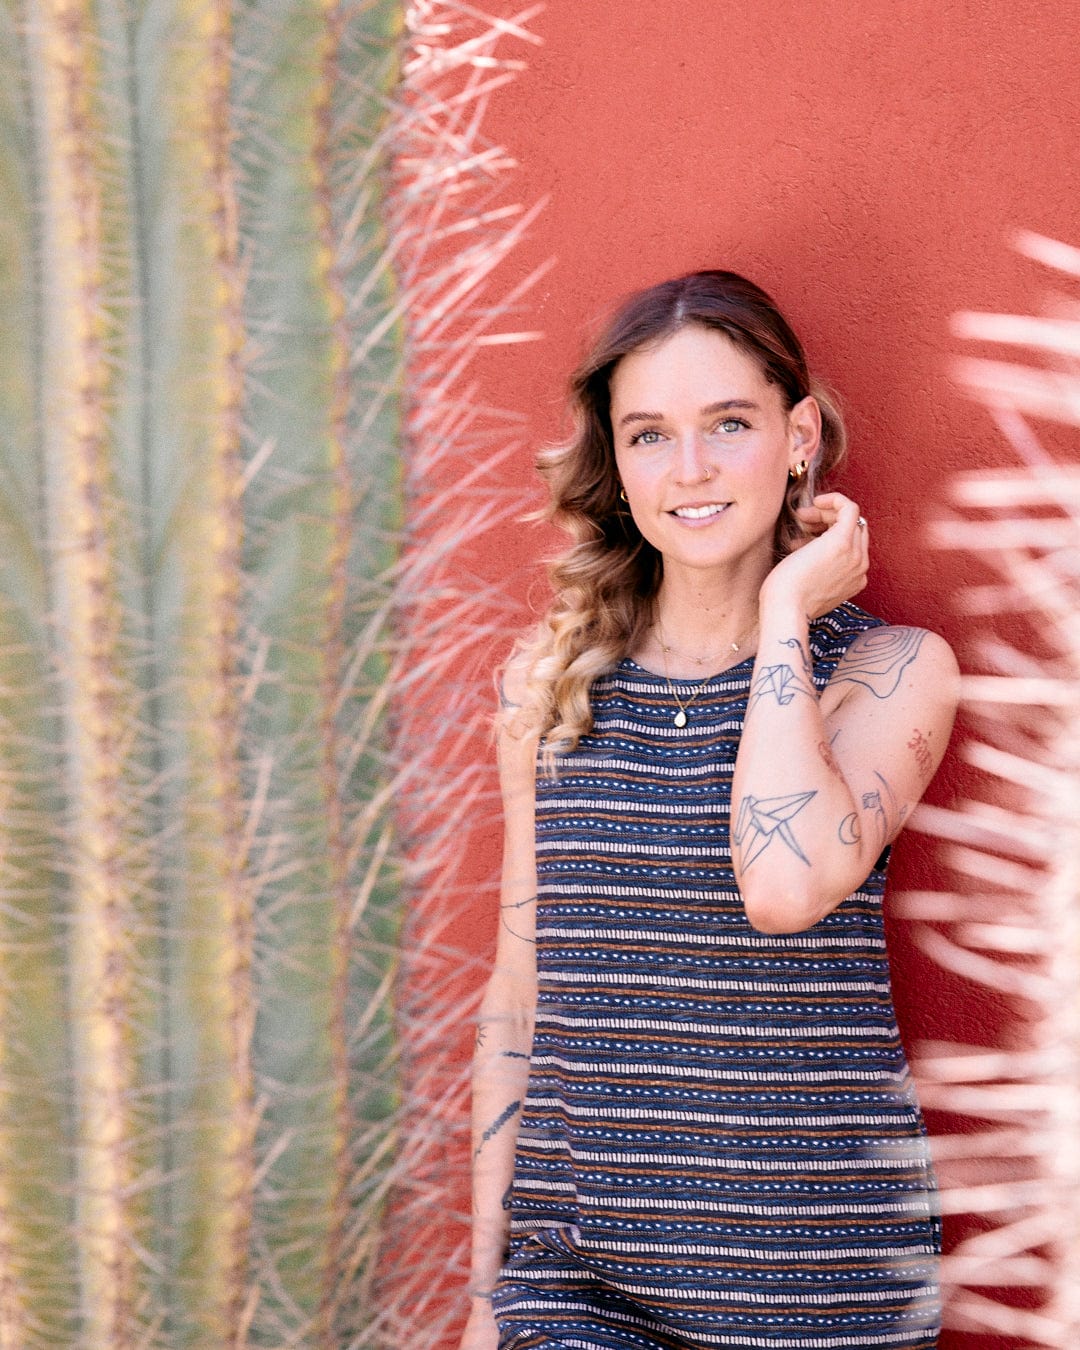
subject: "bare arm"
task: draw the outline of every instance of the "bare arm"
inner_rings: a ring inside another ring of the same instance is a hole
[[[518,1122],[527,1084],[536,1000],[535,940],[536,878],[534,833],[536,737],[514,727],[512,715],[516,671],[508,669],[504,696],[510,706],[499,733],[499,761],[504,820],[504,845],[496,958],[479,1013],[473,1071],[473,1226],[470,1289],[473,1304],[461,1350],[494,1350],[498,1337],[490,1308],[490,1293],[506,1254],[509,1219],[504,1204],[512,1181]]]
[[[750,922],[767,932],[801,931],[823,917],[864,881],[884,847],[893,839],[937,768],[950,734],[957,698],[957,671],[952,653],[942,639],[919,628],[878,628],[860,636],[844,656],[820,699],[812,683],[807,613],[820,613],[860,589],[866,570],[866,542],[854,504],[833,494],[826,514],[827,532],[802,550],[774,570],[761,590],[759,646],[733,784],[731,827],[733,863]]]

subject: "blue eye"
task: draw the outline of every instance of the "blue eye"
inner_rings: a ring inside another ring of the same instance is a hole
[[[639,444],[648,445],[656,445],[662,438],[661,433],[654,429],[647,429],[634,434],[629,441],[630,446]]]
[[[718,429],[722,430],[727,434],[731,434],[749,426],[749,425],[743,418],[724,418],[718,425]]]

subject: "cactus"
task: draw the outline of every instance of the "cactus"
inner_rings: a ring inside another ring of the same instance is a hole
[[[10,208],[0,229],[0,286],[9,323],[0,363],[0,880],[0,1346],[366,1345],[373,1311],[364,1294],[375,1257],[399,1098],[390,1024],[400,900],[392,825],[385,684],[392,658],[390,610],[403,513],[398,449],[403,357],[399,302],[382,212],[402,16],[398,4],[292,0],[243,7],[216,0],[25,0],[0,10],[0,172]]]
[[[1010,360],[967,358],[956,363],[957,379],[989,413],[1018,465],[958,475],[951,489],[951,514],[934,525],[935,541],[979,561],[981,582],[960,595],[980,638],[976,655],[982,673],[966,676],[963,688],[975,730],[961,750],[976,774],[977,794],[952,810],[923,806],[915,824],[948,842],[942,858],[958,879],[955,891],[911,893],[904,902],[927,951],[942,967],[988,990],[1009,1008],[1009,1034],[995,1045],[936,1044],[926,1047],[919,1063],[927,1104],[972,1121],[968,1130],[937,1141],[945,1212],[979,1217],[944,1260],[948,1320],[957,1327],[1032,1347],[1075,1346],[1080,1332],[1080,1179],[1075,1143],[1080,1125],[1080,1028],[1077,994],[1080,951],[1078,784],[1080,769],[1080,480],[1075,463],[1075,430],[1080,424],[1080,386],[1074,365],[1080,342],[1074,286],[1080,277],[1080,249],[1024,231],[1015,240],[1019,251],[1046,269],[1060,289],[1046,315],[960,313],[953,324],[960,336],[1006,346]]]

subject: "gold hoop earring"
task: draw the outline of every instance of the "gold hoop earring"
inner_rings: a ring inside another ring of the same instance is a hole
[[[628,503],[628,498],[624,487],[620,489],[619,495],[621,500]]]
[[[806,474],[808,467],[808,461],[804,460],[789,468],[789,478],[794,481],[798,481]]]

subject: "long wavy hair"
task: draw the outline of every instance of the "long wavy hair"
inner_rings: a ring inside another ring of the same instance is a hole
[[[572,750],[592,727],[589,686],[639,645],[654,620],[654,603],[662,578],[662,556],[641,534],[621,498],[610,415],[610,381],[621,358],[693,324],[723,333],[742,351],[758,361],[766,379],[780,388],[786,410],[812,394],[822,413],[821,441],[804,477],[790,480],[774,532],[777,561],[808,538],[794,510],[811,499],[844,456],[847,435],[833,397],[809,371],[800,341],[768,294],[749,280],[729,271],[705,270],[655,285],[630,296],[611,317],[569,383],[573,433],[569,441],[541,452],[536,465],[549,486],[550,500],[542,515],[571,536],[571,546],[548,565],[555,599],[537,627],[522,641],[514,665],[525,674],[524,702],[514,719],[543,737],[545,762],[550,769],[555,754]]]

